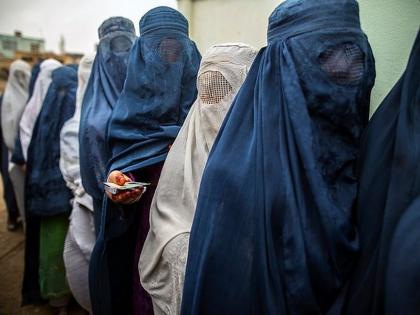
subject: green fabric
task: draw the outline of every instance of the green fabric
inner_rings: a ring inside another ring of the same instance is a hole
[[[63,255],[65,238],[67,233],[69,223],[67,215],[58,215],[60,216],[47,217],[41,219],[40,244],[40,267],[39,271],[41,294],[44,299],[50,300],[64,297],[70,294],[70,291],[67,283]]]

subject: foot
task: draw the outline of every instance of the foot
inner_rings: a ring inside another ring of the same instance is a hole
[[[18,224],[16,219],[13,219],[9,218],[7,224],[7,229],[12,232],[12,231],[16,231],[18,227]]]

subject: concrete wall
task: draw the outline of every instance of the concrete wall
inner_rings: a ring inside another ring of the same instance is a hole
[[[200,50],[203,52],[214,44],[224,42],[242,42],[251,44],[258,48],[266,45],[266,36],[268,21],[268,16],[281,1],[277,0],[197,0],[193,1],[187,0],[178,0],[179,9],[189,18],[190,24],[190,35],[196,42]]]
[[[374,111],[401,75],[406,65],[409,53],[420,24],[420,0],[359,0],[362,26],[370,41],[376,59],[377,77],[375,87],[372,94],[371,111]],[[197,42],[199,49],[203,52],[213,44],[223,42],[244,42],[259,47],[266,45],[266,35],[268,17],[275,7],[280,4],[282,0],[178,0],[179,9],[190,19],[190,32],[193,39]]]
[[[377,74],[375,86],[372,93],[371,112],[373,112],[397,81],[403,72],[407,64],[408,58],[418,30],[420,25],[420,0],[359,0],[362,27],[368,37],[375,57]]]
[[[10,35],[0,35],[0,56],[7,58],[15,58],[15,52],[18,51],[28,52],[32,52],[31,45],[35,44],[39,45],[39,52],[41,53],[45,51],[45,47],[44,40],[40,39],[27,38],[23,37],[16,36]],[[15,49],[6,49],[9,47],[5,47],[5,42],[15,42]]]

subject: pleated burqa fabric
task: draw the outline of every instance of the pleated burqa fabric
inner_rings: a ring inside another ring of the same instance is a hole
[[[52,59],[47,59],[41,63],[40,68],[40,72],[36,81],[34,89],[32,96],[28,102],[23,113],[19,126],[20,126],[20,138],[23,154],[25,161],[27,161],[27,154],[33,131],[34,126],[42,106],[48,90],[52,80],[51,77],[53,71],[58,68],[62,66],[61,63],[56,60]]]
[[[22,165],[25,164],[25,159],[23,155],[23,152],[20,137],[20,125],[19,127],[18,134],[15,140],[15,143],[13,153],[11,159],[12,162],[18,165]],[[28,97],[27,102],[31,99],[34,91],[35,85],[41,69],[41,65],[42,61],[40,61],[33,65],[31,72],[31,75],[29,83],[28,93]]]
[[[13,188],[20,216],[25,227],[24,193],[24,180],[25,175],[23,169],[11,161],[12,154],[14,150],[16,138],[18,137],[19,128],[19,124],[28,99],[29,86],[30,80],[30,65],[22,60],[15,60],[10,66],[9,75],[2,103],[1,127],[2,129],[3,138],[8,150],[8,171]]]
[[[30,214],[27,208],[28,202],[28,198],[25,191],[25,212],[26,220],[25,243],[25,261],[24,274],[22,288],[22,305],[42,303],[39,284],[39,258],[40,220],[39,216]],[[30,143],[34,127],[40,111],[41,111],[43,104],[52,80],[52,72],[61,66],[61,63],[53,59],[47,59],[40,64],[40,71],[36,80],[33,93],[26,106],[19,125],[21,130],[19,134],[21,145],[23,163],[26,163],[29,144]]]
[[[201,178],[209,152],[225,116],[233,100],[242,84],[257,53],[256,49],[244,44],[219,44],[210,48],[203,57],[198,75],[197,86],[199,96],[192,107],[166,159],[150,209],[150,230],[148,234],[140,257],[139,266],[140,278],[143,286],[151,296],[155,314],[179,314],[180,310],[184,275],[187,254],[189,234],[195,210]]]
[[[99,234],[92,256],[90,268],[90,289],[94,314],[153,314],[150,298],[141,286],[137,269],[138,259],[148,228],[148,213],[154,189],[160,173],[161,166],[195,99],[197,94],[195,84],[201,56],[192,40],[188,37],[188,23],[184,16],[177,11],[167,7],[158,7],[146,13],[140,20],[140,36],[136,41],[130,53],[127,76],[124,88],[111,116],[108,135],[108,142],[113,156],[108,166],[108,172],[116,169],[126,172],[131,172],[139,180],[150,180],[153,184],[139,202],[127,207],[120,207],[105,199]]]
[[[60,133],[64,123],[72,117],[75,111],[77,80],[77,68],[72,66],[64,66],[52,71],[52,82],[49,88],[33,131],[33,135],[28,150],[27,173],[26,185],[27,209],[28,214],[40,217],[40,226],[39,273],[41,296],[52,303],[57,302],[65,303],[70,294],[67,282],[63,257],[65,236],[68,228],[68,217],[70,213],[72,195],[64,180],[59,167],[60,153]]]
[[[368,121],[370,92],[374,82],[375,73],[373,56],[366,37],[360,28],[358,4],[352,0],[290,0],[281,4],[270,16],[268,31],[268,46],[260,51],[220,130],[209,156],[203,175],[191,232],[181,314],[324,314],[329,309],[352,268],[358,247],[356,230],[351,221],[350,214],[354,207],[357,185],[355,166],[359,153],[360,138]]]
[[[3,139],[2,133],[0,127],[0,143],[1,141],[0,148],[0,169],[1,177],[3,185],[3,198],[5,202],[6,209],[8,217],[8,223],[15,223],[19,216],[19,211],[16,200],[12,182],[9,175],[9,151]],[[2,95],[0,95],[0,104],[2,100]],[[0,113],[1,116],[1,110]]]
[[[90,75],[94,57],[90,55],[85,55],[80,62],[78,70],[78,84],[76,96],[76,107],[74,116],[65,123],[61,131],[60,140],[60,169],[68,187],[73,192],[72,211],[64,249],[64,260],[66,271],[67,280],[73,296],[80,305],[91,313],[91,307],[89,290],[88,275],[90,257],[95,241],[93,210],[93,203],[92,199],[85,191],[82,185],[80,171],[79,146],[79,131],[81,108],[83,98]]]
[[[164,161],[169,150],[168,146],[173,142],[193,103],[197,94],[195,83],[201,56],[195,44],[188,36],[188,23],[183,15],[173,9],[165,7],[158,7],[145,14],[140,21],[140,37],[133,46],[130,56],[126,83],[111,118],[108,137],[109,144],[112,151],[112,156],[107,171],[120,170],[127,172],[137,170]]]
[[[64,66],[53,71],[52,76],[52,81],[33,130],[33,134],[31,140],[28,150],[26,185],[27,206],[26,211],[32,215],[45,216],[51,216],[61,214],[69,214],[71,209],[70,201],[72,198],[71,190],[67,187],[62,175],[59,167],[60,153],[60,133],[64,123],[74,115],[75,108],[77,81],[77,71],[74,67]]]
[[[9,75],[4,94],[2,102],[1,115],[2,119],[1,124],[4,140],[10,152],[13,151],[15,143],[15,139],[18,133],[20,120],[24,110],[28,98],[30,75],[30,65],[22,60],[16,60],[10,64]]]
[[[95,227],[98,233],[101,214],[103,193],[103,183],[106,177],[106,166],[110,156],[107,146],[106,135],[110,116],[124,85],[127,71],[127,64],[130,50],[135,39],[135,31],[133,23],[124,17],[111,17],[103,22],[98,30],[100,40],[92,69],[91,75],[86,90],[81,110],[79,140],[80,138],[80,169],[83,186],[87,193],[93,198],[94,204]]]
[[[360,170],[360,183],[357,204],[357,218],[360,240],[360,257],[350,281],[341,309],[337,309],[335,314],[367,314],[371,315],[388,314],[400,314],[409,315],[420,314],[420,222],[419,218],[420,210],[419,192],[420,188],[420,84],[420,35],[418,34],[405,72],[385,99],[373,116],[363,140]]]

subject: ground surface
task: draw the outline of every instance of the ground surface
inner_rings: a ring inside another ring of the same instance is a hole
[[[47,305],[37,306],[32,306],[20,307],[21,302],[20,295],[23,269],[24,249],[24,235],[22,229],[15,232],[9,232],[6,227],[7,215],[3,198],[3,190],[0,183],[0,315],[53,315],[57,313],[56,311]],[[68,315],[79,315],[86,314],[73,302]]]

